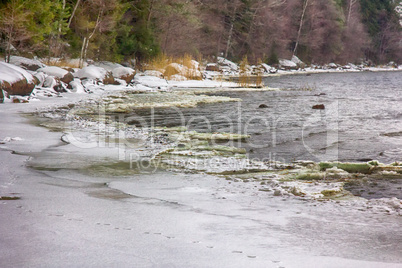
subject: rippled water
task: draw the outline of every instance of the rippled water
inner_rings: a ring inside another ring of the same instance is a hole
[[[248,142],[232,144],[246,148],[251,158],[279,160],[288,162],[294,160],[313,160],[366,161],[373,158],[385,163],[402,160],[402,72],[365,72],[363,73],[347,73],[298,75],[266,78],[265,83],[272,87],[291,89],[312,88],[312,91],[293,90],[260,92],[221,92],[217,94],[243,99],[241,103],[223,103],[203,105],[195,108],[155,110],[152,116],[149,111],[136,112],[148,122],[152,121],[155,126],[172,126],[187,125],[190,129],[205,132],[239,132],[252,135]],[[325,104],[325,110],[311,109],[315,104]],[[266,104],[267,108],[258,108],[262,104]]]

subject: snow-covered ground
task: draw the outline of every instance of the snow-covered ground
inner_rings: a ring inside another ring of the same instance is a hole
[[[154,155],[168,149],[171,144],[167,141],[154,146],[147,130],[126,127],[123,134],[118,125],[81,118],[79,113],[83,108],[112,103],[118,104],[124,96],[122,90],[141,93],[147,98],[147,94],[180,94],[171,92],[174,88],[231,87],[231,83],[216,81],[194,81],[174,82],[154,77],[137,75],[133,85],[106,85],[89,82],[81,92],[93,94],[58,93],[50,88],[38,87],[27,103],[19,104],[7,103],[0,105],[0,267],[276,267],[393,267],[402,267],[402,244],[400,206],[400,200],[369,201],[359,198],[343,200],[322,199],[313,195],[322,190],[319,183],[297,182],[287,181],[282,172],[273,173],[261,179],[254,177],[245,179],[240,176],[209,175],[200,171],[189,172],[176,166],[167,170],[155,170],[150,167],[144,171],[130,165],[126,152],[135,152],[142,156]],[[54,121],[39,121],[34,117],[25,117],[20,114],[39,112]],[[122,135],[134,145],[128,148],[113,140]],[[71,141],[71,136],[89,147],[80,146]],[[327,186],[337,191],[340,186],[335,182]],[[291,189],[305,191],[303,195],[293,194]],[[103,141],[99,142],[99,130],[103,131]],[[162,102],[174,103],[170,99],[162,98]],[[181,106],[187,97],[180,96]],[[71,109],[77,113],[62,112]],[[43,123],[47,128],[36,126]]]

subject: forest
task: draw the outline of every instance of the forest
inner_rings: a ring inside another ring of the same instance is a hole
[[[306,63],[317,64],[332,62],[345,63],[365,60],[378,64],[394,61],[400,63],[402,59],[401,45],[402,35],[399,10],[401,2],[393,0],[133,0],[8,0],[0,2],[0,52],[8,62],[10,55],[16,54],[30,57],[73,58],[114,61],[115,62],[142,62],[162,54],[177,56],[188,54],[197,59],[221,56],[238,62],[246,55],[250,62],[262,61],[271,64],[276,64],[279,58],[289,58],[294,54]]]

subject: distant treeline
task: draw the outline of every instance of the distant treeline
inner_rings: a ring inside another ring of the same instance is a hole
[[[393,60],[402,63],[402,33],[398,15],[395,9],[399,2],[394,0],[191,0],[19,0],[5,0],[0,3],[0,52],[7,58],[12,54],[45,57],[75,57],[84,59],[107,60],[120,62],[135,59],[139,61],[147,60],[163,53],[174,56],[189,54],[195,58],[204,57],[223,56],[236,61],[247,55],[251,63],[260,59],[272,65],[280,58],[289,58],[294,54],[305,62],[318,64],[331,62],[348,63],[367,59],[379,64]]]

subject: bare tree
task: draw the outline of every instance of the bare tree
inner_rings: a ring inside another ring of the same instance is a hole
[[[303,8],[300,21],[299,24],[299,28],[295,45],[293,52],[294,57],[296,54],[300,39],[300,37],[303,25],[305,15],[309,0],[304,0]]]

